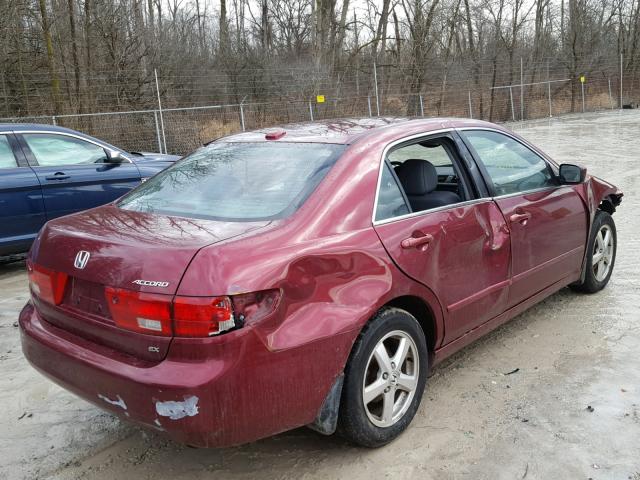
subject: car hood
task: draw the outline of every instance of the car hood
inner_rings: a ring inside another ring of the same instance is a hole
[[[155,293],[174,294],[184,273],[195,254],[203,247],[247,234],[268,225],[270,221],[248,222],[225,222],[165,216],[124,210],[113,205],[108,205],[51,221],[46,224],[31,249],[30,257],[33,262],[53,270],[66,273],[76,278],[97,284]],[[79,251],[89,252],[90,258],[83,269],[74,267],[74,261]],[[160,286],[153,284],[160,281]]]

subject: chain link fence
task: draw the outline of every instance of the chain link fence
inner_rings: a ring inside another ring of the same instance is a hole
[[[2,123],[33,123],[57,125],[81,131],[130,151],[149,151],[184,154],[204,143],[232,133],[294,122],[311,121],[343,117],[402,116],[419,117],[461,117],[478,118],[495,122],[516,121],[554,116],[574,112],[586,112],[623,107],[622,102],[620,75],[613,72],[603,72],[590,78],[559,78],[536,82],[473,88],[469,86],[469,81],[448,82],[422,89],[421,93],[412,94],[400,93],[401,88],[376,88],[366,95],[338,98],[314,97],[310,100],[283,100],[278,102],[248,103],[194,107],[26,117],[0,118]]]

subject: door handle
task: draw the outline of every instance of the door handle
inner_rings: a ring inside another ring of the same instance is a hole
[[[401,241],[401,247],[405,249],[410,249],[420,247],[423,252],[427,248],[429,243],[433,240],[433,236],[429,234],[420,234],[419,236],[415,237],[412,236]]]
[[[65,180],[70,178],[70,176],[65,174],[62,172],[56,172],[54,175],[48,176],[45,177],[46,180]]]
[[[524,226],[528,223],[528,221],[531,217],[531,213],[525,212],[521,213],[515,213],[510,216],[510,219],[511,223],[519,223]]]

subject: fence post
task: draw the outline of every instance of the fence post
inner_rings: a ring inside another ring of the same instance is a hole
[[[52,118],[52,124],[55,126],[57,126],[56,116],[54,115],[50,118]]]
[[[584,82],[581,81],[581,85],[582,101],[582,112],[585,113],[585,99],[584,86]]]
[[[160,124],[162,135],[164,150],[165,155],[167,152],[165,132],[164,125],[162,109],[160,95],[158,79],[157,75],[157,71],[158,70],[154,69],[154,73],[156,86],[157,96],[159,111],[160,120]],[[159,153],[163,153],[162,151]]]
[[[612,98],[611,84],[611,80],[612,79],[608,78],[608,85],[609,97],[611,109],[614,109],[613,99]]]
[[[420,104],[421,116],[423,117],[425,116],[424,111],[423,97],[421,93],[419,96]]]
[[[240,112],[241,126],[243,133],[245,130],[245,121],[244,116],[243,105],[242,103],[238,106],[240,107]]]
[[[472,102],[470,90],[468,92],[468,97],[469,115],[472,120],[473,119],[472,104]]]
[[[378,89],[377,70],[377,66],[375,60],[374,63],[374,82],[375,86],[376,106],[377,115],[379,118],[380,114],[380,109],[379,94]]]
[[[368,107],[369,117],[372,117],[371,99],[371,97],[370,96],[367,97],[368,103]]]
[[[510,98],[511,103],[512,119],[515,123],[515,111],[514,107],[513,96],[512,88],[513,87],[509,86]]]
[[[621,52],[620,59],[620,109],[624,108],[623,107],[623,55]]]
[[[311,101],[309,101],[308,104],[309,108],[310,120],[313,121],[314,121],[313,111]]]
[[[548,93],[549,113],[549,118],[552,118],[552,107],[551,90],[550,71],[549,64],[549,60],[547,60],[547,77]]]
[[[523,64],[523,59],[521,56],[521,63],[520,61],[521,67],[520,78],[521,86],[520,84],[521,93],[520,91],[521,113],[521,119],[523,122],[524,118],[524,85]]]
[[[158,121],[158,114],[157,110],[154,110],[154,121],[158,146],[160,153],[162,152],[162,146]]]
[[[8,97],[6,87],[6,80],[5,76],[6,76],[4,72],[2,72],[2,81],[3,93],[5,108],[5,113],[8,117],[10,114],[9,108]]]

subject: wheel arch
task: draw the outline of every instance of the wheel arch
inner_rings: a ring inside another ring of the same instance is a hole
[[[434,311],[427,301],[418,295],[404,294],[388,300],[377,308],[361,326],[354,340],[354,345],[358,338],[369,323],[382,309],[391,307],[403,310],[415,317],[425,335],[429,354],[428,364],[432,366],[435,349],[438,344],[438,323]],[[340,372],[329,390],[325,399],[313,422],[306,426],[324,435],[330,435],[336,432],[344,379],[344,372]],[[353,346],[346,359],[345,368],[353,353]]]
[[[436,319],[432,308],[423,298],[413,295],[404,295],[395,298],[387,302],[382,308],[387,307],[392,307],[401,309],[406,311],[416,318],[424,333],[427,341],[428,352],[433,353],[436,347],[437,333]]]

